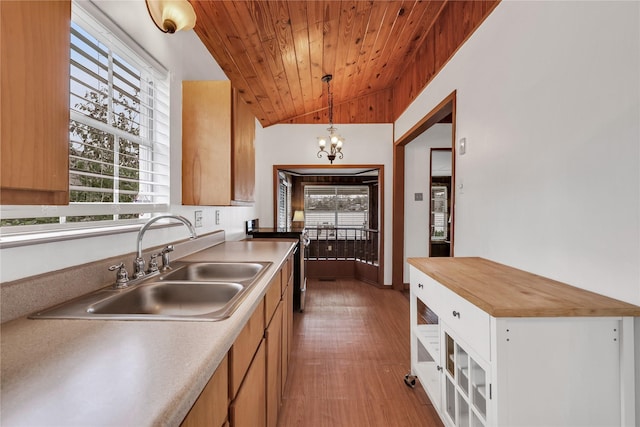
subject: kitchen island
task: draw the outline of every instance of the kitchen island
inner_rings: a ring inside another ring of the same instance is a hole
[[[481,258],[410,258],[411,374],[417,376],[446,426],[582,426],[587,425],[626,426],[637,425],[636,408],[635,371],[638,367],[634,341],[634,317],[640,316],[640,307]],[[408,375],[406,380],[411,386],[412,376]]]
[[[256,261],[272,263],[231,317],[218,322],[170,321],[141,321],[40,319],[34,320],[23,317],[2,324],[1,337],[1,405],[0,424],[4,426],[176,426],[180,424],[254,313],[261,305],[270,284],[290,260],[296,241],[243,241],[222,243],[184,257],[180,261]]]

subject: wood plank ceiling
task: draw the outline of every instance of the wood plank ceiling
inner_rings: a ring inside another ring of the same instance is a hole
[[[448,50],[447,60],[496,5],[498,0],[466,1],[437,1],[407,0],[403,1],[323,0],[297,1],[224,1],[190,0],[197,15],[195,31],[262,125],[267,126],[279,123],[328,123],[327,104],[327,85],[321,81],[323,75],[332,74],[331,88],[334,98],[334,123],[361,123],[392,122],[411,101],[428,81],[402,82],[407,72],[419,75],[417,80],[424,80],[424,72],[411,71],[416,67],[439,68],[438,64],[421,64],[420,53],[431,53],[427,61],[436,62],[435,48],[425,44],[436,43],[439,35],[445,34],[445,40],[440,40],[441,49]],[[404,87],[403,94],[393,93]],[[393,96],[407,98],[394,101]],[[455,47],[448,38],[455,39]]]

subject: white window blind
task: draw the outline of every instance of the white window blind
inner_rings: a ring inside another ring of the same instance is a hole
[[[169,99],[167,78],[138,58],[134,52],[114,37],[99,37],[109,32],[80,12],[80,19],[72,21],[71,36],[70,92],[70,203],[99,203],[104,205],[105,214],[111,214],[112,209],[106,205],[117,205],[117,217],[132,218],[142,210],[140,204],[169,205]]]
[[[304,186],[305,203],[305,226],[310,227],[341,227],[368,228],[369,200],[369,188],[365,186],[339,186],[327,185],[323,186],[308,185]]]

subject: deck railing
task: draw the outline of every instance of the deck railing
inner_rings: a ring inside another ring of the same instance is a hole
[[[375,230],[358,227],[340,227],[324,226],[310,227],[306,226],[310,242],[306,248],[305,258],[309,260],[355,260],[369,264],[378,265],[379,241],[379,231]]]

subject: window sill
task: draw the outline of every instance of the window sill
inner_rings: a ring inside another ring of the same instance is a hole
[[[46,230],[16,233],[8,233],[0,234],[0,249],[10,248],[40,244],[57,242],[119,234],[139,231],[146,221],[138,223],[122,225],[83,227],[81,228]],[[151,229],[177,226],[183,225],[180,223],[158,223],[151,226]]]

